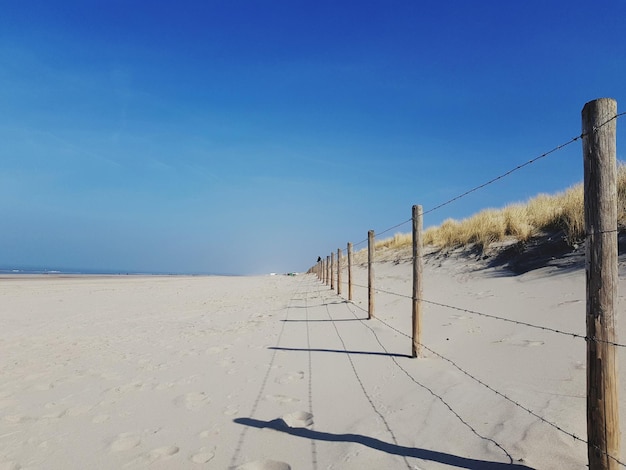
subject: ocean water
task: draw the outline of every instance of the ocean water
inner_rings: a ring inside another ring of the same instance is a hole
[[[40,274],[56,275],[60,274],[77,275],[161,275],[181,275],[184,273],[158,272],[151,272],[129,271],[105,269],[80,269],[49,267],[0,267],[0,275],[17,275]],[[200,274],[202,273],[189,273],[186,275],[193,275]]]
[[[133,271],[106,269],[80,269],[52,267],[12,267],[0,266],[0,275],[47,275],[139,275],[150,275],[188,276],[240,276],[239,274],[225,273],[199,272],[179,272],[157,271]]]
[[[56,268],[38,267],[29,267],[27,268],[0,268],[0,275],[4,275],[11,274],[9,275],[32,274],[48,274],[52,275],[57,274],[71,274],[75,275],[82,274],[88,274],[92,275],[101,274],[106,274],[110,275],[115,274],[154,274],[152,273],[143,273],[125,272],[110,270],[85,270]]]

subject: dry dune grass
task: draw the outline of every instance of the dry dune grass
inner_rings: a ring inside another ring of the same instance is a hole
[[[527,202],[509,205],[501,209],[486,209],[468,218],[459,221],[451,219],[446,220],[438,227],[431,227],[424,232],[424,243],[439,248],[455,248],[472,244],[483,250],[492,243],[510,238],[520,241],[526,241],[541,233],[558,230],[562,230],[568,243],[574,244],[584,239],[584,198],[582,183],[554,195],[540,194]],[[626,226],[626,164],[618,164],[618,223],[620,227]],[[411,234],[398,234],[376,243],[376,249],[384,249],[399,250],[411,245]]]

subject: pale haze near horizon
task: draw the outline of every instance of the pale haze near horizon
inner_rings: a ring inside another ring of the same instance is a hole
[[[412,204],[433,207],[580,135],[580,112],[585,102],[606,96],[625,103],[626,41],[623,32],[625,1],[587,2],[366,2],[155,2],[37,1],[5,4],[0,21],[0,157],[1,268],[35,268],[147,272],[250,274],[307,270],[318,257],[365,239],[370,228],[379,232],[410,219]],[[526,199],[539,193],[561,191],[582,180],[581,144],[576,142],[514,174],[426,216],[425,226]],[[618,158],[624,158],[619,144],[624,120],[618,121]],[[385,234],[411,230],[406,224]]]

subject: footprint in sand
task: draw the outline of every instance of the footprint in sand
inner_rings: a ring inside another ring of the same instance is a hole
[[[176,384],[173,382],[165,382],[159,384],[154,387],[154,390],[158,390],[159,391],[168,389],[173,387]]]
[[[79,416],[88,413],[93,407],[94,406],[83,404],[79,405],[77,405],[69,408],[67,411],[67,415],[70,416]]]
[[[231,348],[231,347],[232,346],[229,345],[225,346],[217,346],[209,347],[206,351],[207,354],[218,354],[223,352]]]
[[[32,388],[32,390],[37,391],[45,391],[50,390],[54,388],[54,384],[52,383],[38,383],[40,384],[35,384]]]
[[[31,420],[32,418],[28,416],[22,415],[5,415],[3,419],[7,422],[14,424],[18,424],[27,422]]]
[[[143,454],[127,463],[124,467],[130,467],[150,465],[158,460],[162,460],[172,456],[178,453],[180,449],[176,446],[166,446],[162,447],[156,448],[148,452]]]
[[[237,414],[239,410],[237,406],[233,405],[228,405],[224,411],[223,412],[224,415],[231,416]]]
[[[141,443],[141,439],[135,434],[131,433],[122,433],[117,436],[110,445],[110,452],[117,452],[129,450],[137,446]]]
[[[230,366],[233,364],[235,364],[235,360],[231,357],[226,357],[219,361],[218,360],[218,365],[225,368]]]
[[[298,411],[283,416],[281,419],[288,427],[293,428],[303,428],[308,427],[313,425],[313,414],[303,411]]]
[[[62,417],[67,414],[67,410],[63,409],[59,409],[61,410],[55,410],[42,416],[43,419],[57,419]]]
[[[290,397],[283,395],[266,395],[265,399],[276,402],[282,405],[286,404],[299,402],[300,400],[296,398]]]
[[[220,434],[220,433],[219,429],[215,430],[206,430],[199,433],[198,436],[201,438],[212,438]]]
[[[137,391],[144,391],[150,389],[150,385],[145,383],[141,381],[134,381],[114,388],[113,390],[119,393],[125,394],[130,392]]]
[[[97,424],[105,422],[108,420],[109,420],[109,415],[103,414],[99,414],[101,415],[97,415],[92,419],[92,423]]]
[[[189,410],[195,410],[199,408],[208,403],[209,399],[205,392],[190,392],[179,396],[174,399],[174,403],[176,406],[183,407]]]
[[[202,446],[197,452],[190,456],[189,460],[195,463],[202,464],[208,463],[210,461],[215,457],[215,453],[207,448]]]
[[[152,461],[164,458],[169,457],[179,452],[179,447],[175,446],[166,446],[162,447],[156,448],[148,452],[148,456]]]
[[[190,357],[195,357],[199,355],[199,354],[197,351],[193,349],[191,349],[187,350],[179,351],[177,354],[178,357],[183,357],[181,358]]]
[[[261,460],[247,463],[243,465],[236,467],[236,470],[291,470],[291,466],[287,463],[278,461],[270,460]]]
[[[276,383],[283,385],[283,384],[287,384],[295,382],[303,379],[305,375],[303,371],[299,371],[283,375],[279,377],[276,379]]]
[[[6,461],[4,462],[0,462],[0,470],[19,470],[22,468],[20,464],[14,461]]]
[[[475,292],[477,293],[473,294],[475,297],[480,299],[489,297],[493,297],[495,296],[492,291],[486,290],[488,291]]]

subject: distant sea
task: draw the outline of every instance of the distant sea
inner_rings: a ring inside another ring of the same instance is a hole
[[[81,269],[61,268],[39,267],[0,267],[0,275],[19,275],[23,274],[54,275],[64,274],[71,275],[166,275],[195,276],[218,275],[211,273],[191,273],[169,272],[152,272],[130,271],[103,269]],[[229,275],[227,274],[218,274],[221,275]]]

